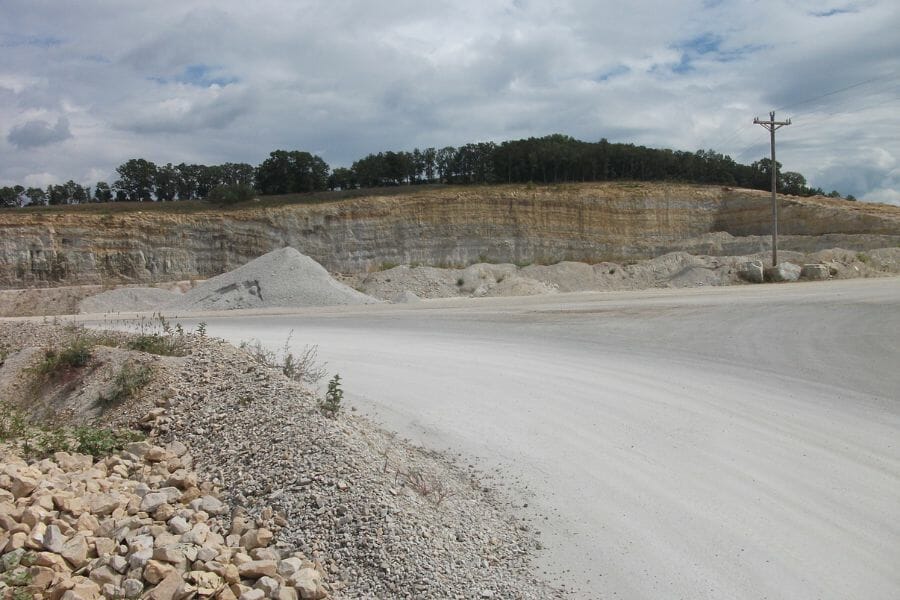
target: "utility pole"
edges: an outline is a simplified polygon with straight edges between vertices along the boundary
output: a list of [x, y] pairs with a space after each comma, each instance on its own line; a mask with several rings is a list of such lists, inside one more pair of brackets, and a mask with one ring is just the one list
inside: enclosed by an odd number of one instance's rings
[[770, 132], [771, 142], [771, 186], [772, 208], [772, 265], [774, 268], [777, 264], [777, 243], [778, 221], [778, 213], [776, 192], [777, 178], [777, 167], [775, 149], [775, 131], [780, 128], [791, 124], [791, 120], [779, 122], [775, 121], [775, 111], [770, 111], [770, 121], [762, 121], [757, 117], [753, 122], [762, 126]]

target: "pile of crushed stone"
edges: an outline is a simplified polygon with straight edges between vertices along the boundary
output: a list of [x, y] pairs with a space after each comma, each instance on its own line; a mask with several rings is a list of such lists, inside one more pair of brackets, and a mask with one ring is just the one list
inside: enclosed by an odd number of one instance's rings
[[[315, 393], [244, 351], [217, 339], [188, 333], [176, 336], [184, 357], [145, 355], [152, 363], [152, 381], [126, 402], [108, 407], [90, 423], [106, 426], [139, 425], [149, 432], [151, 446], [130, 447], [126, 463], [114, 456], [109, 475], [118, 479], [137, 474], [142, 480], [142, 501], [116, 495], [115, 502], [96, 502], [97, 518], [121, 545], [93, 543], [93, 533], [63, 530], [62, 534], [83, 539], [60, 560], [78, 559], [59, 566], [73, 572], [69, 580], [86, 593], [72, 598], [192, 598], [324, 598], [339, 600], [355, 598], [415, 598], [441, 600], [452, 598], [559, 599], [565, 595], [541, 579], [537, 533], [484, 474], [397, 438], [346, 408], [329, 417], [319, 410]], [[19, 380], [20, 388], [0, 397], [21, 409], [33, 403], [30, 367], [40, 360], [43, 347], [66, 347], [84, 333], [67, 326], [0, 321], [0, 349], [9, 355], [0, 368], [0, 385]], [[46, 424], [83, 424], [84, 413], [69, 409], [86, 383], [111, 380], [99, 367], [116, 348], [97, 345], [86, 368], [68, 373], [56, 387], [74, 394], [60, 396]], [[0, 574], [34, 544], [46, 543], [28, 530], [45, 525], [19, 502], [7, 512], [19, 522], [28, 513], [28, 527], [17, 524], [6, 540], [0, 518]], [[25, 568], [13, 573], [22, 584], [46, 583], [53, 572], [35, 571], [34, 581], [25, 581]], [[35, 471], [36, 495], [47, 487], [50, 479]], [[141, 555], [131, 542], [140, 540], [153, 551]], [[209, 511], [201, 494], [219, 494]], [[88, 493], [84, 499], [91, 509], [101, 494]], [[313, 579], [305, 591], [298, 578], [301, 572]], [[0, 489], [0, 516], [8, 498]], [[142, 458], [152, 454], [153, 467], [146, 467]], [[94, 484], [76, 473], [82, 487]], [[97, 481], [104, 494], [115, 493]], [[154, 496], [153, 508], [141, 505]], [[106, 469], [102, 458], [94, 467]], [[47, 461], [34, 465], [50, 469]]]
[[257, 258], [234, 270], [207, 280], [182, 294], [151, 288], [128, 287], [114, 290], [86, 298], [78, 305], [81, 313], [101, 313], [135, 311], [199, 311], [266, 308], [347, 305], [377, 303], [376, 299], [357, 291], [334, 279], [318, 262], [289, 246]]
[[78, 303], [78, 313], [102, 313], [126, 311], [152, 311], [178, 300], [182, 295], [178, 293], [157, 288], [139, 287], [125, 287], [107, 291], [85, 298]]
[[187, 311], [212, 310], [365, 304], [374, 303], [378, 301], [335, 280], [318, 262], [289, 246], [266, 254], [234, 270], [207, 280], [172, 303], [165, 306], [166, 310], [182, 310]]
[[[375, 298], [405, 303], [411, 295], [421, 298], [520, 296], [566, 292], [634, 290], [665, 287], [672, 288], [733, 285], [745, 283], [740, 278], [741, 266], [750, 260], [767, 264], [771, 256], [768, 252], [739, 256], [714, 256], [694, 255], [684, 252], [672, 252], [655, 258], [625, 265], [612, 262], [588, 263], [565, 261], [550, 265], [475, 264], [462, 269], [447, 269], [399, 266], [383, 271], [347, 278], [350, 284]], [[900, 248], [886, 248], [862, 252], [837, 249], [824, 250], [809, 254], [787, 251], [779, 252], [780, 258], [799, 266], [806, 264], [824, 264], [834, 279], [880, 276], [900, 273]]]

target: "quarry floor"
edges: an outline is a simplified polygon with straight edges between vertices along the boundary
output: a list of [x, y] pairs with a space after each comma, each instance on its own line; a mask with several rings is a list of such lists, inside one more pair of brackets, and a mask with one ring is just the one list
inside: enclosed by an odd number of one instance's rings
[[208, 333], [234, 342], [256, 339], [277, 350], [289, 336], [296, 349], [315, 343], [331, 372], [340, 372], [350, 404], [402, 436], [498, 475], [509, 495], [540, 531], [545, 550], [536, 563], [580, 598], [693, 598], [890, 599], [900, 592], [900, 277], [808, 283], [502, 298], [435, 300], [420, 303], [220, 314], [177, 319], [188, 327], [206, 321]]

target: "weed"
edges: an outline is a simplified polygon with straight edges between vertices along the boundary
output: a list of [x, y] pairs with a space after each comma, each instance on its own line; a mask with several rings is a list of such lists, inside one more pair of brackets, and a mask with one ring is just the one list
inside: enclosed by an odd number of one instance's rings
[[323, 399], [319, 403], [320, 410], [327, 416], [335, 417], [340, 410], [343, 397], [343, 391], [341, 388], [341, 379], [339, 374], [335, 374], [328, 384], [328, 389]]
[[183, 356], [184, 352], [182, 345], [178, 339], [171, 335], [161, 335], [157, 333], [151, 334], [139, 334], [135, 337], [128, 340], [125, 345], [129, 349], [157, 355], [170, 356]]
[[871, 260], [871, 259], [867, 254], [863, 253], [858, 253], [856, 256], [857, 261], [861, 262], [862, 263], [867, 264], [872, 261]]
[[327, 374], [326, 363], [320, 363], [318, 357], [318, 347], [306, 345], [296, 356], [291, 350], [291, 339], [294, 334], [291, 330], [282, 348], [282, 356], [281, 360], [275, 352], [264, 347], [258, 339], [251, 343], [245, 341], [241, 342], [240, 348], [248, 352], [253, 359], [259, 364], [269, 368], [277, 368], [289, 379], [315, 386]]
[[207, 323], [203, 321], [202, 321], [198, 323], [197, 328], [197, 333], [201, 338], [205, 338], [206, 337], [207, 329]]
[[21, 438], [27, 432], [27, 420], [22, 412], [7, 401], [0, 401], [0, 442]]
[[447, 487], [442, 480], [434, 476], [427, 474], [416, 468], [411, 468], [406, 473], [397, 473], [402, 476], [406, 484], [420, 495], [431, 500], [436, 506], [440, 506], [445, 499], [454, 496], [456, 492]]
[[99, 395], [97, 401], [98, 405], [108, 408], [119, 404], [132, 397], [150, 381], [152, 372], [151, 368], [146, 365], [139, 365], [129, 361], [125, 363], [117, 374], [113, 382], [113, 386], [109, 395]]
[[90, 360], [93, 343], [87, 336], [77, 335], [70, 341], [68, 345], [60, 349], [51, 348], [46, 350], [44, 358], [35, 368], [38, 374], [47, 376], [61, 369], [66, 370], [85, 366]]
[[400, 265], [399, 264], [394, 262], [386, 261], [381, 263], [379, 267], [379, 271], [383, 271], [391, 269], [396, 267]]
[[461, 277], [457, 279], [456, 284], [458, 287], [462, 287], [464, 284], [464, 279]]
[[75, 428], [73, 434], [77, 443], [77, 451], [94, 456], [104, 456], [123, 449], [127, 444], [138, 441], [144, 437], [140, 434], [129, 430], [117, 430], [85, 426]]

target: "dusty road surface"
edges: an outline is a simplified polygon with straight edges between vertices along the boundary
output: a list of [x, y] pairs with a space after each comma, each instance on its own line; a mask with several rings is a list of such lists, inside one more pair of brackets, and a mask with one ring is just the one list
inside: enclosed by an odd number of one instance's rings
[[276, 349], [293, 329], [295, 345], [317, 344], [331, 371], [341, 372], [350, 402], [408, 438], [437, 449], [448, 449], [488, 470], [500, 467], [514, 497], [534, 518], [546, 548], [539, 563], [580, 598], [726, 598], [895, 600], [900, 597], [900, 278], [799, 284], [432, 302], [413, 305], [311, 309], [303, 314], [205, 318], [210, 334], [236, 340], [257, 338]]

